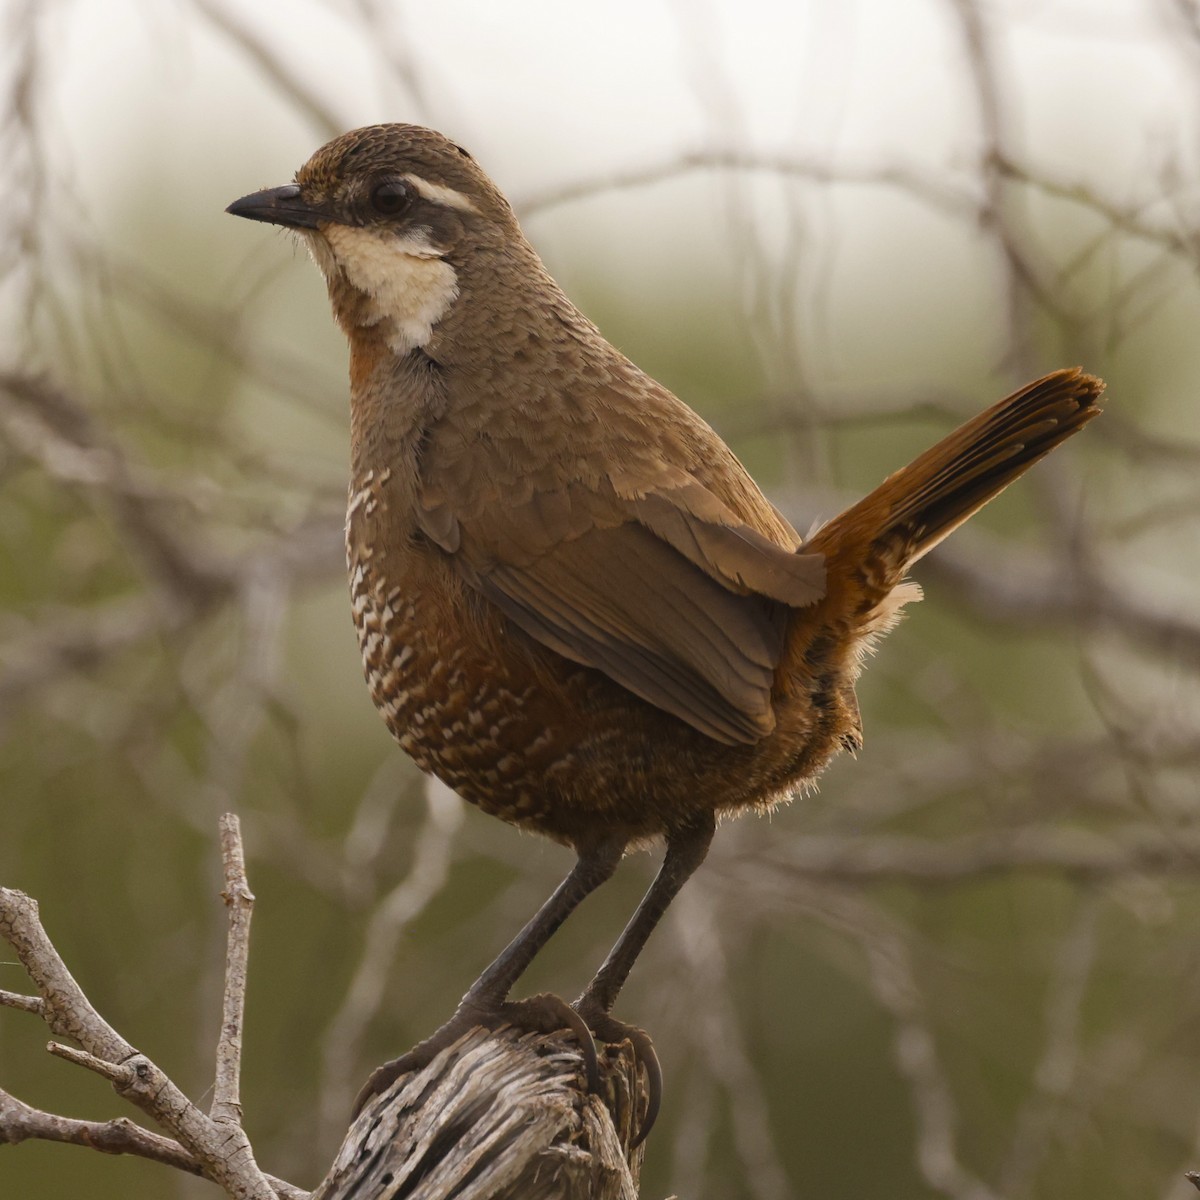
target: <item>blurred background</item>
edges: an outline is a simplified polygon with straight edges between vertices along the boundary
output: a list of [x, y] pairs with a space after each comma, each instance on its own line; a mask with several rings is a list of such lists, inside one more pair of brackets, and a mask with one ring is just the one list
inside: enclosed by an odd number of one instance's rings
[[[382, 119], [429, 123], [463, 142], [508, 194], [552, 272], [616, 345], [703, 412], [801, 530], [835, 512], [965, 417], [1042, 371], [1079, 363], [1109, 380], [1108, 412], [916, 568], [928, 597], [885, 642], [859, 687], [867, 743], [785, 811], [729, 825], [638, 966], [617, 1013], [653, 1032], [667, 1075], [665, 1110], [648, 1148], [642, 1195], [693, 1200], [888, 1196], [969, 1199], [1190, 1196], [1183, 1171], [1200, 1167], [1200, 415], [1200, 161], [1200, 7], [1195, 0], [622, 0], [592, 7], [545, 2], [5, 0], [0, 18], [0, 882], [32, 892], [66, 961], [105, 1016], [204, 1105], [212, 1076], [224, 934], [215, 828], [220, 811], [241, 813], [256, 896], [244, 1081], [245, 1120], [263, 1168], [310, 1188], [325, 1172], [365, 1073], [427, 1034], [569, 867], [568, 853], [499, 825], [420, 776], [388, 738], [363, 685], [346, 592], [341, 541], [347, 451], [346, 356], [317, 272], [287, 234], [223, 215], [237, 195], [282, 182], [326, 139]], [[4, 1196], [202, 1197], [215, 1189], [155, 1165], [29, 1142], [0, 1152]], [[47, 1109], [97, 1119], [127, 1111], [102, 1082], [44, 1054], [45, 1028], [24, 1013], [0, 1010], [0, 1087]], [[539, 958], [524, 987], [576, 995], [630, 913], [657, 860], [633, 857]], [[28, 988], [19, 966], [0, 962], [0, 989]]]

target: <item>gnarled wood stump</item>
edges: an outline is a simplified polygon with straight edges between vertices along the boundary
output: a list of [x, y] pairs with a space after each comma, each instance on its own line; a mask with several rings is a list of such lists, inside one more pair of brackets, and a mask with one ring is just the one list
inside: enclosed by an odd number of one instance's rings
[[311, 1200], [543, 1200], [636, 1200], [643, 1148], [629, 1149], [647, 1100], [643, 1075], [628, 1044], [600, 1048], [603, 1096], [588, 1095], [583, 1076], [581, 1055], [568, 1034], [527, 1034], [508, 1027], [494, 1033], [477, 1027], [436, 1056], [427, 1068], [401, 1078], [369, 1102], [351, 1126], [334, 1163]]

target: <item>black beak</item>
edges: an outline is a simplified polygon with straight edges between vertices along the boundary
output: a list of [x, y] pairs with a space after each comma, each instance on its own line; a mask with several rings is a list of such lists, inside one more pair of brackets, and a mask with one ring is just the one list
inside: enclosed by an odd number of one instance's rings
[[321, 222], [328, 220], [319, 210], [302, 199], [299, 185], [291, 184], [249, 194], [233, 202], [225, 211], [233, 215], [292, 228], [307, 229], [316, 229]]

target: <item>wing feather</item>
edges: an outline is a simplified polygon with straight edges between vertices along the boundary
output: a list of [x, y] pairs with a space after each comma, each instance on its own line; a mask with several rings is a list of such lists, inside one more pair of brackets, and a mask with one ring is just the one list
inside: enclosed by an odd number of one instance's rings
[[728, 743], [752, 743], [771, 733], [775, 722], [771, 693], [791, 610], [819, 600], [824, 586], [824, 557], [781, 546], [736, 520], [708, 491], [696, 484], [628, 499], [576, 486], [535, 494], [515, 508], [495, 506], [460, 522], [444, 500], [431, 494], [420, 519], [424, 533], [446, 552], [465, 578], [529, 636], [568, 659], [602, 671], [621, 686], [713, 738]]

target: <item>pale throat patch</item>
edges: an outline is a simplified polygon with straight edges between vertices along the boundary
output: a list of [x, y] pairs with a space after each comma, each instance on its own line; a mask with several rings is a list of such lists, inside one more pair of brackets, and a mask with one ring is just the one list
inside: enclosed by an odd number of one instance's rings
[[330, 223], [307, 238], [313, 258], [328, 280], [339, 274], [371, 300], [372, 324], [387, 322], [392, 326], [388, 343], [394, 352], [402, 355], [429, 342], [435, 327], [459, 295], [456, 272], [429, 243], [423, 230], [401, 237], [367, 228]]

